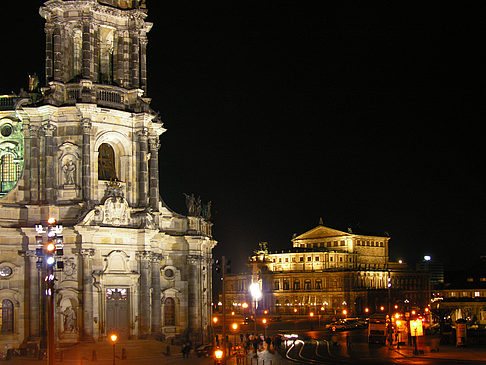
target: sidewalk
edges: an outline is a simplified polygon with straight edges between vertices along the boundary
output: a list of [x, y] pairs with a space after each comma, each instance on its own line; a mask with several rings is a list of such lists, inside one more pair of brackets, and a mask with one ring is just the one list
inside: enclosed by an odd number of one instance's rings
[[478, 345], [466, 347], [457, 347], [453, 345], [441, 345], [438, 352], [432, 352], [430, 345], [422, 345], [417, 348], [424, 352], [414, 356], [414, 346], [401, 346], [398, 350], [395, 345], [389, 349], [404, 357], [409, 358], [420, 358], [437, 359], [460, 360], [483, 361], [486, 363], [486, 347]]
[[[183, 359], [180, 346], [172, 346], [163, 342], [152, 340], [128, 340], [118, 342], [115, 346], [116, 365], [125, 365], [184, 364], [212, 364], [212, 359], [206, 358], [198, 358], [192, 351], [189, 359]], [[73, 346], [56, 351], [55, 364], [82, 365], [113, 365], [113, 345], [107, 342], [80, 343]], [[4, 362], [7, 364], [18, 365], [39, 365], [47, 363], [46, 359], [40, 361], [32, 358], [24, 357], [15, 357], [14, 359]], [[170, 354], [167, 356], [167, 346], [170, 350]]]

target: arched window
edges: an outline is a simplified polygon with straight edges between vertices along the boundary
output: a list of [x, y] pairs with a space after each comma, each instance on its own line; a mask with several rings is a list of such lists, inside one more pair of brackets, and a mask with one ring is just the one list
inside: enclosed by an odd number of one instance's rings
[[173, 298], [166, 298], [166, 299], [164, 303], [164, 325], [167, 326], [175, 326], [175, 302]]
[[113, 148], [108, 144], [104, 143], [100, 145], [98, 152], [98, 180], [108, 180], [108, 181], [117, 179], [116, 175], [115, 162], [115, 154]]
[[14, 307], [12, 302], [8, 299], [4, 299], [1, 303], [0, 314], [0, 329], [1, 333], [9, 333], [13, 332], [14, 325], [13, 315], [13, 311]]
[[17, 165], [14, 161], [13, 155], [11, 154], [5, 154], [1, 159], [1, 181], [3, 182], [7, 182], [16, 181], [17, 179]]

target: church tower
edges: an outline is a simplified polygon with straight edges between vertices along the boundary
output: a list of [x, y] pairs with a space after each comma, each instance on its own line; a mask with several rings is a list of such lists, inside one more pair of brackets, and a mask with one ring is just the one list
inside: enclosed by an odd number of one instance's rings
[[189, 333], [194, 343], [206, 342], [210, 336], [212, 248], [217, 244], [212, 238], [209, 208], [194, 200], [190, 201], [188, 216], [175, 213], [166, 206], [159, 195], [159, 137], [165, 130], [148, 97], [146, 60], [147, 34], [153, 25], [146, 21], [147, 11], [144, 0], [48, 0], [39, 11], [45, 22], [45, 85], [39, 85], [37, 77], [31, 77], [28, 92], [0, 97], [0, 303], [2, 309], [0, 343], [19, 344], [28, 340], [40, 339], [45, 331], [45, 299], [36, 251], [39, 241], [34, 227], [54, 216], [63, 227], [64, 256], [58, 258], [65, 267], [56, 273], [56, 337], [59, 342], [100, 339], [115, 330], [121, 337], [140, 338], [155, 335], [175, 336]]

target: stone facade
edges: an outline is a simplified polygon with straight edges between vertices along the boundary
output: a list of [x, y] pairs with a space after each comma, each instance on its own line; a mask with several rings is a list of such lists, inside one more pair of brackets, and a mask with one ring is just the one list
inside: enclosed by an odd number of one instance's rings
[[[397, 304], [401, 307], [423, 307], [428, 305], [430, 294], [429, 279], [427, 274], [408, 270], [405, 264], [389, 262], [388, 253], [389, 237], [356, 234], [349, 230], [345, 232], [319, 225], [315, 228], [292, 239], [293, 247], [286, 252], [269, 252], [266, 244], [262, 243], [249, 262], [250, 272], [228, 276], [226, 288], [226, 308], [242, 315], [256, 309], [249, 291], [250, 284], [258, 282], [262, 292], [262, 297], [257, 306], [259, 311], [265, 310], [274, 315], [307, 315], [311, 312], [320, 314], [339, 315], [345, 309], [348, 315], [363, 315], [367, 309], [369, 313], [388, 310], [388, 306]], [[250, 309], [243, 309], [242, 303], [248, 304]]]
[[[196, 343], [206, 342], [210, 334], [212, 250], [216, 243], [211, 234], [212, 222], [194, 210], [187, 216], [175, 213], [166, 206], [159, 195], [159, 136], [166, 130], [151, 107], [147, 93], [146, 57], [147, 33], [153, 24], [144, 21], [147, 15], [144, 1], [49, 0], [39, 11], [46, 20], [46, 87], [39, 88], [34, 84], [27, 94], [0, 99], [0, 126], [9, 124], [22, 132], [23, 167], [16, 183], [0, 200], [0, 298], [2, 317], [0, 343], [17, 346], [28, 340], [39, 340], [45, 337], [45, 299], [42, 273], [37, 267], [35, 224], [46, 224], [48, 217], [55, 217], [63, 227], [64, 255], [58, 259], [64, 261], [64, 270], [56, 272], [56, 338], [61, 342], [102, 339], [112, 331], [129, 338], [163, 334], [168, 337], [186, 334]], [[6, 172], [12, 166], [1, 163]], [[7, 138], [0, 136], [0, 147]], [[14, 178], [4, 173], [4, 180]]]

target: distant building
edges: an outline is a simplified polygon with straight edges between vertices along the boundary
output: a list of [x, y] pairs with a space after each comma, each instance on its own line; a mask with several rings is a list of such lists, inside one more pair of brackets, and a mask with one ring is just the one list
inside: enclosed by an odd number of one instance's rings
[[[342, 231], [320, 225], [292, 239], [293, 247], [286, 252], [270, 252], [265, 244], [261, 245], [249, 262], [250, 273], [233, 275], [227, 279], [226, 292], [226, 307], [241, 313], [245, 312], [240, 305], [253, 303], [248, 287], [252, 283], [259, 282], [263, 297], [258, 301], [257, 310], [267, 310], [271, 314], [287, 315], [317, 313], [340, 314], [344, 309], [349, 316], [368, 312], [387, 311], [389, 306], [398, 305], [402, 308], [409, 307], [425, 307], [429, 301], [429, 283], [428, 274], [408, 270], [407, 265], [389, 262], [388, 254], [390, 238], [385, 236], [357, 234], [350, 230]], [[255, 309], [255, 302], [249, 309]]]
[[416, 264], [416, 270], [418, 271], [425, 272], [429, 273], [430, 277], [430, 283], [432, 288], [437, 287], [444, 283], [444, 265], [440, 262], [430, 256], [424, 256], [423, 261]]
[[486, 325], [486, 257], [482, 257], [480, 260], [472, 263], [466, 268], [460, 271], [446, 271], [444, 277], [445, 279], [443, 284], [432, 291], [432, 308], [442, 313], [449, 320], [453, 322], [461, 318], [466, 319], [469, 323]]

